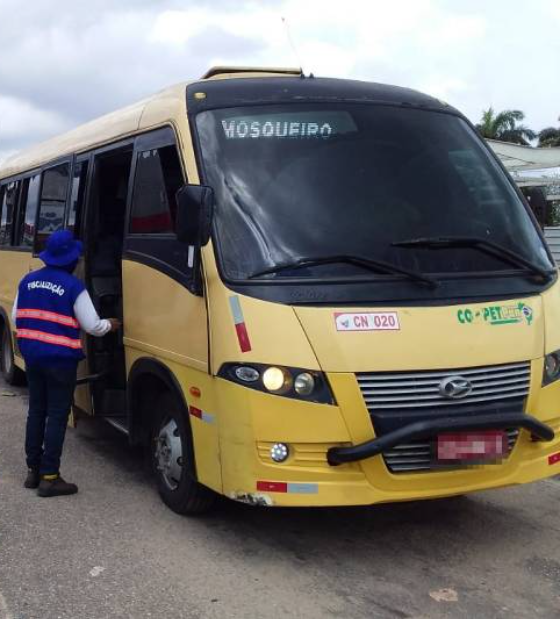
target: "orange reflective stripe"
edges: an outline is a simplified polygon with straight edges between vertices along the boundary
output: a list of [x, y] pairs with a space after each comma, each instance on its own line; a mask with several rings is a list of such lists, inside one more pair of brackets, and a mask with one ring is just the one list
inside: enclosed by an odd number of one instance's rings
[[40, 341], [45, 343], [63, 346], [75, 349], [81, 349], [81, 341], [78, 339], [74, 339], [63, 336], [59, 336], [36, 330], [18, 329], [17, 332], [17, 338], [21, 338]]
[[73, 327], [79, 329], [79, 324], [75, 318], [65, 315], [59, 314], [54, 312], [36, 309], [18, 309], [16, 313], [16, 318], [29, 318], [47, 321]]

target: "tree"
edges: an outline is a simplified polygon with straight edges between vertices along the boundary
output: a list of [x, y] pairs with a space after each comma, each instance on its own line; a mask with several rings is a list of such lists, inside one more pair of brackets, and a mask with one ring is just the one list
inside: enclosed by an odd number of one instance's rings
[[529, 141], [537, 138], [537, 134], [532, 130], [523, 125], [517, 123], [524, 120], [525, 114], [519, 110], [505, 110], [496, 114], [491, 106], [488, 110], [483, 111], [481, 122], [476, 126], [483, 137], [508, 142], [524, 145], [530, 145]]
[[[560, 147], [560, 128], [548, 127], [539, 132], [538, 136], [539, 140], [538, 147]], [[560, 122], [560, 117], [558, 119]]]

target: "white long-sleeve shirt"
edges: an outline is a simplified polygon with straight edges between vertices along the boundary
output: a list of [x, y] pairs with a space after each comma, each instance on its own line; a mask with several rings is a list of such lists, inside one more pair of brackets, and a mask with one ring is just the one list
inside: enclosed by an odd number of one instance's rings
[[[96, 311], [90, 296], [86, 289], [76, 298], [73, 308], [76, 318], [81, 328], [89, 334], [94, 336], [101, 337], [108, 333], [111, 329], [111, 324], [109, 320], [100, 318]], [[12, 320], [15, 326], [16, 320], [17, 309], [18, 303], [18, 295], [16, 295], [12, 311]]]

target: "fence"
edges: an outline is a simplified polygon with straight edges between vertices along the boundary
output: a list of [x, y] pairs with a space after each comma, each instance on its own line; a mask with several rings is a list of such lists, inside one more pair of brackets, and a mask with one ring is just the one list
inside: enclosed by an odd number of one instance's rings
[[555, 226], [553, 227], [546, 227], [544, 231], [546, 240], [557, 263], [560, 263], [560, 226]]

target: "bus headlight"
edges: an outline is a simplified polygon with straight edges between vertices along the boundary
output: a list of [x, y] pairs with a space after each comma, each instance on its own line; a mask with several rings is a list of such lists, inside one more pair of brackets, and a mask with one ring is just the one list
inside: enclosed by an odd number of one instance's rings
[[319, 403], [336, 404], [324, 373], [318, 371], [287, 367], [252, 363], [226, 363], [220, 369], [218, 376], [249, 388], [276, 395]]
[[271, 366], [265, 370], [262, 376], [262, 381], [265, 388], [271, 392], [281, 394], [289, 391], [292, 385], [293, 381], [291, 374], [284, 368]]
[[315, 380], [312, 374], [307, 372], [298, 374], [295, 378], [294, 383], [294, 388], [297, 393], [301, 396], [308, 396], [312, 394], [315, 388]]
[[558, 350], [546, 355], [544, 361], [544, 368], [542, 385], [544, 386], [553, 382], [560, 378], [560, 350]]

